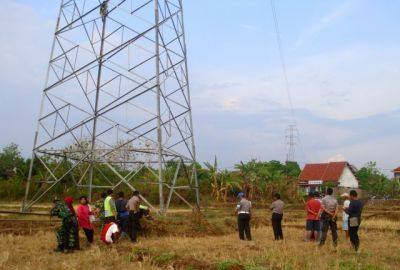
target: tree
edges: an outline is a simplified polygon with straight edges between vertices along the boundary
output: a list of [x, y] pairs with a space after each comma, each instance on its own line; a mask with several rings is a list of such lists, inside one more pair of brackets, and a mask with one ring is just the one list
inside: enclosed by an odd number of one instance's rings
[[297, 179], [299, 176], [301, 172], [301, 171], [300, 167], [298, 163], [293, 161], [286, 161], [285, 165], [286, 169], [286, 173], [289, 178]]
[[383, 196], [386, 194], [387, 186], [390, 182], [388, 178], [377, 168], [376, 162], [369, 162], [362, 168], [356, 173], [356, 175], [359, 181], [360, 188], [366, 191], [371, 195], [376, 196]]
[[212, 189], [212, 195], [218, 202], [220, 199], [220, 183], [218, 177], [218, 170], [217, 157], [215, 156], [213, 166], [211, 163], [207, 162], [205, 162], [205, 165], [209, 172], [210, 182]]
[[227, 202], [229, 193], [233, 193], [234, 189], [240, 189], [240, 181], [233, 176], [232, 172], [229, 171], [225, 169], [218, 174], [218, 176], [220, 180], [220, 190], [219, 190], [221, 194], [220, 196], [222, 197], [224, 202]]
[[235, 165], [235, 168], [238, 169], [243, 180], [243, 184], [242, 186], [243, 190], [249, 198], [251, 201], [257, 191], [259, 182], [259, 175], [258, 162], [254, 159], [253, 159], [246, 163], [242, 161], [238, 164]]
[[25, 172], [21, 169], [24, 169], [25, 167], [24, 159], [22, 158], [18, 145], [14, 143], [12, 143], [4, 147], [0, 153], [0, 179], [8, 179], [17, 174], [24, 176]]
[[394, 178], [390, 180], [386, 187], [387, 188], [386, 192], [388, 195], [389, 193], [391, 197], [394, 198], [398, 197], [400, 194], [400, 180], [398, 178]]

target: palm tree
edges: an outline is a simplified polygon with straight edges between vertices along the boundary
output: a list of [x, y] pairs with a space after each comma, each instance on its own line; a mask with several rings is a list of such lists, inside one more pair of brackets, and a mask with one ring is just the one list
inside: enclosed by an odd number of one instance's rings
[[219, 192], [220, 192], [224, 202], [227, 202], [229, 193], [233, 191], [234, 188], [240, 188], [240, 181], [232, 176], [232, 173], [225, 169], [221, 172], [219, 173], [219, 177], [221, 185]]
[[214, 161], [214, 165], [212, 165], [208, 162], [205, 162], [205, 165], [209, 172], [210, 176], [212, 191], [212, 196], [216, 198], [217, 201], [221, 200], [220, 199], [220, 185], [218, 177], [218, 171], [217, 158], [215, 155]]
[[254, 159], [252, 159], [252, 160], [246, 163], [240, 162], [241, 163], [235, 165], [235, 168], [239, 170], [243, 180], [243, 184], [242, 188], [245, 193], [248, 194], [249, 199], [252, 199], [257, 190], [258, 182], [257, 184], [259, 178], [257, 172], [258, 162]]

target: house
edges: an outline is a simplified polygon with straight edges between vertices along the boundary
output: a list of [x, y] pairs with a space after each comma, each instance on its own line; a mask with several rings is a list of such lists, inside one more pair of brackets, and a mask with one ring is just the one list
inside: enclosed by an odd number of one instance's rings
[[311, 164], [306, 164], [299, 177], [299, 186], [301, 190], [308, 193], [310, 191], [322, 191], [323, 186], [330, 185], [335, 187], [348, 189], [352, 188], [357, 189], [358, 187], [358, 181], [355, 175], [356, 171], [355, 167], [344, 161], [342, 162], [317, 163]]
[[396, 179], [400, 179], [400, 167], [397, 167], [397, 168], [393, 170], [395, 180]]

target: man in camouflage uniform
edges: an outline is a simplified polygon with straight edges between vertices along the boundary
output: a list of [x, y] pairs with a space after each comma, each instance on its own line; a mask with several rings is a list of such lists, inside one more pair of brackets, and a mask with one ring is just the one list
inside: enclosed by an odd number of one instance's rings
[[61, 226], [57, 232], [57, 241], [58, 245], [55, 251], [58, 252], [63, 252], [64, 250], [71, 251], [76, 247], [75, 240], [76, 239], [73, 220], [73, 215], [65, 203], [55, 198], [54, 202], [54, 206], [51, 210], [50, 215], [52, 216], [56, 216], [62, 220]]

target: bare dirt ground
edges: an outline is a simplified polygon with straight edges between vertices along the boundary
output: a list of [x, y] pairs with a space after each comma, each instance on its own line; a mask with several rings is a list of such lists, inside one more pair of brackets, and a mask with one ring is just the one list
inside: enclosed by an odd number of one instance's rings
[[400, 230], [399, 210], [392, 207], [366, 207], [360, 235], [362, 243], [361, 252], [357, 254], [353, 252], [341, 232], [338, 248], [333, 248], [329, 239], [325, 247], [319, 249], [315, 243], [304, 242], [304, 212], [298, 208], [288, 209], [285, 214], [284, 223], [285, 240], [281, 242], [273, 242], [268, 210], [262, 209], [256, 210], [252, 222], [254, 241], [248, 242], [239, 242], [236, 230], [236, 221], [231, 209], [214, 208], [206, 210], [200, 215], [195, 215], [188, 211], [176, 211], [165, 217], [156, 217], [154, 221], [144, 221], [144, 230], [138, 244], [134, 245], [123, 239], [119, 243], [109, 246], [103, 245], [98, 239], [98, 230], [96, 237], [96, 243], [90, 247], [86, 244], [83, 234], [81, 236], [81, 250], [70, 254], [56, 254], [52, 251], [55, 246], [55, 232], [59, 221], [43, 217], [18, 217], [14, 215], [0, 217], [0, 242], [4, 244], [0, 252], [0, 269], [131, 269], [135, 267], [143, 269], [400, 269]]

